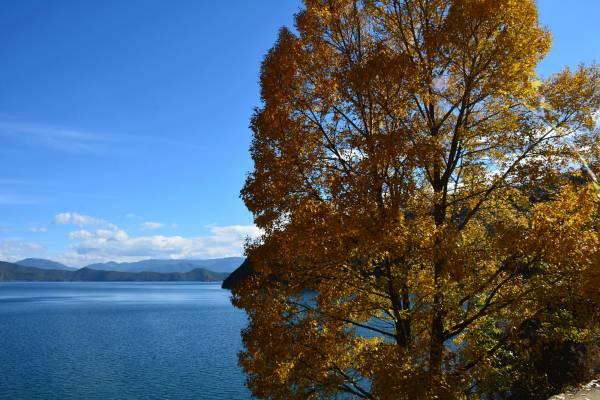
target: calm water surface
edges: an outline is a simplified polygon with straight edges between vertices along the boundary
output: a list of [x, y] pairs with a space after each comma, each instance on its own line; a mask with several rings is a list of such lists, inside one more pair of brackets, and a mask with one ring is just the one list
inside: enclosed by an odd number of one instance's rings
[[0, 283], [0, 399], [250, 399], [249, 393], [244, 386], [244, 377], [237, 364], [237, 352], [241, 349], [240, 331], [246, 324], [246, 316], [230, 304], [228, 291], [222, 290], [218, 284], [178, 283]]

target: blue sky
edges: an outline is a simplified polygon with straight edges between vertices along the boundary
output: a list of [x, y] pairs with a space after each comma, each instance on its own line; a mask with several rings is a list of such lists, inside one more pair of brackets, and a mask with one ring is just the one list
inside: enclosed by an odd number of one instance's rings
[[[241, 0], [227, 1], [181, 0], [71, 1], [22, 0], [0, 2], [0, 234], [0, 259], [13, 260], [25, 257], [50, 257], [76, 266], [98, 261], [150, 258], [207, 258], [242, 254], [243, 237], [258, 232], [238, 195], [246, 174], [252, 167], [248, 152], [251, 135], [248, 125], [252, 109], [259, 104], [258, 74], [262, 57], [274, 41], [280, 26], [290, 24], [301, 3], [295, 0]], [[550, 55], [539, 67], [540, 74], [547, 75], [569, 65], [594, 61], [600, 54], [600, 0], [540, 0], [541, 21], [552, 30], [555, 44]]]

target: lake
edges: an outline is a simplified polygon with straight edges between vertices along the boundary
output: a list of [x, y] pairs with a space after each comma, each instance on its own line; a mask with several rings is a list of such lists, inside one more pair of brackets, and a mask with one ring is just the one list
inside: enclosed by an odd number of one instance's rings
[[244, 376], [237, 364], [237, 353], [241, 348], [240, 330], [246, 325], [246, 316], [229, 303], [230, 292], [220, 288], [220, 284], [186, 283], [0, 283], [0, 399], [242, 399], [249, 399], [250, 395], [244, 384]]

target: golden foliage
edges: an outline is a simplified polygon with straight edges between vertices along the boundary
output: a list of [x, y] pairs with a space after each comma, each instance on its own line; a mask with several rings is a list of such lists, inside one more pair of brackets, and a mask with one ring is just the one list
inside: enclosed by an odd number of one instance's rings
[[599, 66], [563, 71], [541, 83], [535, 75], [535, 67], [550, 48], [550, 34], [539, 25], [534, 0], [305, 0], [305, 9], [296, 16], [297, 33], [284, 29], [262, 65], [261, 84], [263, 105], [252, 118], [254, 171], [249, 175], [241, 195], [265, 236], [248, 246], [247, 253], [256, 274], [234, 291], [234, 303], [248, 312], [250, 323], [244, 334], [245, 351], [240, 357], [254, 395], [263, 398], [288, 399], [326, 398], [338, 395], [374, 399], [460, 398], [477, 397], [477, 383], [492, 373], [495, 354], [515, 341], [521, 325], [552, 305], [570, 304], [574, 307], [599, 300], [598, 202], [586, 180], [589, 176], [578, 171], [578, 152], [597, 166], [598, 148], [595, 114], [600, 107]]

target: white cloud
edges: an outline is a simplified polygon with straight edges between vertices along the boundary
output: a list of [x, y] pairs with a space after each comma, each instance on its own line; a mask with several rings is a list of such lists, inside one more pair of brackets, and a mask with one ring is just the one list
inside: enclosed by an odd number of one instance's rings
[[151, 230], [158, 229], [164, 226], [163, 225], [163, 224], [159, 222], [149, 221], [147, 221], [142, 224], [142, 227], [145, 229]]
[[44, 247], [38, 243], [30, 242], [15, 238], [11, 238], [7, 239], [0, 239], [0, 261], [17, 261], [22, 259], [39, 255], [44, 251]]
[[40, 227], [33, 227], [29, 228], [29, 231], [35, 233], [43, 233], [47, 232], [47, 227], [43, 226], [38, 226]]
[[83, 226], [88, 225], [105, 226], [115, 230], [117, 226], [105, 220], [81, 214], [74, 212], [64, 212], [56, 215], [53, 221], [55, 224], [66, 225], [72, 225]]
[[257, 238], [261, 232], [258, 228], [252, 225], [232, 225], [230, 226], [210, 226], [208, 235], [191, 237], [154, 235], [144, 236], [130, 236], [124, 231], [120, 229], [98, 229], [94, 231], [84, 230], [73, 231], [68, 236], [76, 242], [70, 246], [70, 250], [59, 257], [62, 262], [71, 265], [83, 265], [95, 262], [116, 261], [134, 261], [151, 258], [181, 259], [186, 258], [214, 258], [243, 255], [243, 244], [247, 238]]
[[[75, 212], [66, 212], [55, 215], [54, 224], [71, 225], [79, 227], [67, 233], [71, 242], [66, 250], [48, 252], [39, 244], [16, 239], [0, 240], [0, 260], [16, 260], [29, 257], [40, 257], [52, 259], [71, 266], [82, 266], [98, 262], [115, 261], [119, 262], [144, 260], [149, 258], [188, 259], [216, 258], [242, 255], [246, 238], [254, 239], [261, 235], [261, 230], [253, 225], [207, 226], [208, 232], [204, 235], [186, 237], [179, 235], [147, 235], [133, 236], [109, 221]], [[41, 232], [41, 227], [33, 228]]]
[[228, 226], [211, 226], [210, 230], [212, 234], [212, 238], [217, 242], [230, 242], [242, 239], [242, 240], [248, 237], [255, 238], [259, 236], [262, 232], [259, 228], [253, 225], [230, 225]]
[[73, 231], [69, 233], [69, 238], [76, 240], [81, 240], [93, 238], [94, 234], [88, 231], [84, 230], [79, 230], [77, 231]]
[[108, 229], [98, 229], [92, 232], [91, 231], [83, 230], [73, 231], [69, 233], [69, 238], [76, 240], [87, 240], [91, 239], [108, 240], [125, 240], [129, 237], [125, 231], [118, 229], [114, 230]]

